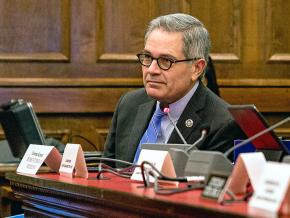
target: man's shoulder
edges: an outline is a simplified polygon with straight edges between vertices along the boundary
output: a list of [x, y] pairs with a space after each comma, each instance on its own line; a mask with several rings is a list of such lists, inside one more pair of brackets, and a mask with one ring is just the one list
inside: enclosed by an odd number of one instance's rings
[[131, 105], [139, 105], [153, 100], [152, 98], [148, 96], [144, 88], [139, 88], [141, 89], [135, 89], [137, 90], [130, 91], [124, 94], [121, 99], [121, 104], [124, 105], [124, 104], [126, 105], [130, 104]]
[[228, 120], [231, 119], [231, 116], [228, 110], [228, 106], [231, 105], [223, 99], [218, 96], [206, 87], [200, 87], [199, 94], [200, 104], [203, 111], [206, 112], [207, 116], [217, 118], [220, 120], [221, 118], [224, 119]]
[[123, 99], [129, 100], [140, 101], [146, 101], [151, 100], [153, 99], [149, 97], [146, 92], [144, 88], [139, 88], [141, 89], [138, 89], [131, 91], [128, 92], [123, 95]]
[[138, 96], [139, 97], [143, 96], [144, 97], [148, 97], [146, 92], [144, 88], [140, 88], [138, 89], [137, 89], [130, 91], [125, 94], [125, 96], [130, 97]]

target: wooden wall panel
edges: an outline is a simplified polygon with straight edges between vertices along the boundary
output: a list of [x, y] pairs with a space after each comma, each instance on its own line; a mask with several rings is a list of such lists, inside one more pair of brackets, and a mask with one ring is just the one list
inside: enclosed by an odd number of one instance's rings
[[[208, 30], [212, 39], [212, 46], [211, 55], [214, 60], [224, 62], [237, 62], [240, 58], [241, 46], [242, 22], [241, 24], [242, 5], [240, 0], [226, 0], [221, 3], [220, 1], [208, 0], [202, 4], [196, 1], [190, 1], [190, 8], [189, 13], [201, 20], [204, 23]], [[205, 8], [204, 4], [209, 5]]]
[[[43, 129], [47, 132], [63, 132], [68, 131], [72, 134], [85, 135], [101, 149], [118, 98], [125, 92], [142, 86], [141, 68], [135, 55], [143, 48], [143, 35], [148, 22], [154, 17], [170, 13], [181, 12], [189, 13], [201, 20], [210, 32], [212, 43], [211, 55], [215, 66], [222, 97], [233, 104], [255, 104], [272, 124], [290, 114], [290, 60], [289, 56], [290, 37], [287, 23], [290, 18], [290, 2], [280, 0], [223, 0], [219, 1], [213, 0], [196, 1], [192, 0], [75, 0], [0, 0], [0, 105], [12, 98], [22, 98], [32, 102], [39, 118]], [[279, 134], [290, 134], [290, 124], [279, 129]], [[85, 149], [92, 148], [85, 142]]]
[[263, 87], [250, 87], [246, 88], [242, 87], [238, 88], [237, 86], [232, 88], [228, 87], [226, 88], [222, 88], [220, 89], [222, 97], [232, 104], [255, 104], [258, 109], [263, 112], [273, 112], [271, 113], [280, 112], [290, 112], [290, 87], [284, 89], [272, 87], [271, 88]]
[[56, 0], [47, 1], [43, 0], [29, 0], [25, 1], [9, 0], [2, 0], [0, 3], [0, 23], [1, 35], [0, 42], [1, 46], [0, 53], [0, 61], [10, 60], [13, 61], [69, 61], [69, 36], [70, 31], [69, 26], [69, 0], [64, 0], [60, 1]]
[[7, 102], [11, 99], [16, 99], [20, 98], [30, 102], [34, 105], [35, 110], [39, 113], [100, 113], [113, 112], [115, 108], [115, 105], [122, 94], [131, 90], [130, 88], [62, 88], [13, 88], [15, 89], [7, 88], [0, 88], [0, 93], [2, 96], [1, 103]]
[[274, 0], [266, 1], [265, 15], [266, 17], [265, 22], [266, 20], [265, 27], [265, 44], [267, 55], [266, 57], [268, 61], [275, 62], [290, 62], [290, 36], [289, 31], [287, 27], [289, 19], [290, 1]]
[[101, 24], [97, 26], [97, 32], [99, 32], [97, 40], [99, 49], [98, 57], [98, 61], [126, 61], [124, 62], [132, 61], [137, 62], [136, 54], [143, 48], [144, 42], [143, 40], [144, 36], [144, 32], [149, 21], [155, 17], [162, 14], [175, 13], [183, 11], [186, 1], [171, 0], [155, 1], [153, 0], [143, 1], [129, 0], [107, 0], [97, 4], [98, 12], [104, 16], [101, 20]]

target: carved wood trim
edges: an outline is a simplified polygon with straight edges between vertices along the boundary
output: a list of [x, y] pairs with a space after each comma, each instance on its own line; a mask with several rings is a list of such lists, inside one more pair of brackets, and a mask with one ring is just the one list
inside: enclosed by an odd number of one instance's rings
[[140, 87], [143, 85], [142, 78], [0, 78], [0, 87], [23, 87], [27, 86], [32, 87], [88, 87]]
[[277, 87], [281, 88], [286, 87], [290, 87], [290, 79], [252, 79], [248, 78], [250, 79], [219, 79], [217, 80], [220, 87], [240, 87], [238, 86], [247, 87]]
[[2, 96], [0, 100], [0, 104], [6, 103], [12, 99], [17, 99], [21, 98], [31, 102], [33, 104], [34, 108], [37, 113], [94, 113], [113, 112], [115, 108], [116, 103], [122, 94], [129, 91], [133, 90], [134, 88], [121, 87], [119, 88], [111, 88], [107, 87], [101, 88], [72, 88], [54, 87], [42, 88], [19, 87], [15, 88], [0, 88], [0, 95]]
[[[142, 78], [0, 78], [0, 87], [54, 87], [142, 87], [143, 85]], [[256, 87], [279, 87], [281, 88], [286, 87], [290, 87], [290, 79], [253, 79], [249, 78], [247, 79], [218, 79], [218, 83], [220, 87]]]
[[220, 89], [221, 97], [231, 104], [255, 104], [261, 112], [274, 112], [272, 113], [284, 112], [289, 113], [290, 109], [290, 97], [289, 93], [290, 91], [290, 87], [286, 88], [272, 87], [233, 87], [225, 87]]
[[271, 56], [270, 56], [268, 60], [268, 62], [290, 62], [290, 54], [275, 54]]
[[61, 32], [59, 41], [61, 44], [61, 48], [59, 52], [44, 52], [38, 53], [40, 52], [18, 53], [0, 53], [0, 62], [5, 61], [25, 62], [30, 61], [41, 61], [45, 62], [47, 61], [60, 62], [69, 61], [70, 51], [70, 1], [68, 0], [62, 0], [61, 5], [61, 27], [62, 32]]
[[226, 61], [233, 62], [237, 62], [241, 59], [240, 58], [237, 54], [231, 53], [211, 53], [210, 55], [215, 61], [228, 62]]
[[[281, 49], [281, 45], [286, 44], [287, 44], [287, 41], [282, 41], [280, 38], [280, 42], [277, 41], [279, 41], [279, 36], [281, 37], [281, 32], [280, 27], [282, 26], [278, 26], [274, 23], [276, 23], [274, 15], [275, 16], [280, 16], [283, 11], [276, 10], [274, 10], [278, 8], [275, 4], [279, 4], [278, 2], [274, 3], [276, 1], [265, 1], [265, 20], [264, 18], [265, 23], [264, 27], [265, 37], [265, 42], [267, 42], [265, 45], [266, 50], [267, 60], [268, 63], [273, 62], [290, 62], [290, 51], [285, 52], [281, 51], [285, 49]], [[280, 52], [275, 49], [274, 45], [276, 44], [277, 46], [277, 42], [279, 44]], [[279, 7], [282, 10], [283, 7]], [[287, 21], [285, 21], [286, 25]], [[282, 17], [283, 19], [283, 14]]]
[[58, 53], [54, 52], [48, 53], [30, 53], [32, 54], [24, 53], [16, 53], [0, 54], [0, 61], [15, 61], [19, 62], [35, 61], [54, 61], [54, 62], [58, 61], [62, 62], [65, 61], [69, 61], [68, 53], [69, 52], [65, 51], [62, 53]]
[[135, 54], [127, 54], [121, 53], [123, 54], [111, 53], [107, 53], [100, 55], [100, 56], [98, 60], [101, 61], [118, 61], [129, 62], [127, 61], [133, 62], [137, 62], [138, 60]]
[[277, 135], [282, 137], [286, 139], [290, 139], [290, 128], [278, 128], [274, 130]]

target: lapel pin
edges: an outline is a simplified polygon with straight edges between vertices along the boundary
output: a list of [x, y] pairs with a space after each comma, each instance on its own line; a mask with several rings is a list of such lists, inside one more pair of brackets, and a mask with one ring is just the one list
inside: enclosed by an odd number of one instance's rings
[[185, 122], [186, 127], [192, 127], [193, 125], [193, 120], [191, 119], [187, 119]]

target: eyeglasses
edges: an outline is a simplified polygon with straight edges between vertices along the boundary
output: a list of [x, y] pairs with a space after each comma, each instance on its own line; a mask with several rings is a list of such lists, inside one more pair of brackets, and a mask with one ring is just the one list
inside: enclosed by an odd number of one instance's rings
[[181, 60], [175, 60], [171, 58], [165, 57], [160, 57], [156, 58], [151, 56], [152, 55], [142, 53], [138, 53], [137, 56], [139, 60], [139, 61], [143, 66], [148, 67], [152, 64], [153, 60], [156, 60], [159, 67], [163, 70], [168, 70], [171, 68], [172, 64], [180, 62], [191, 61], [199, 59], [197, 58], [193, 58]]

